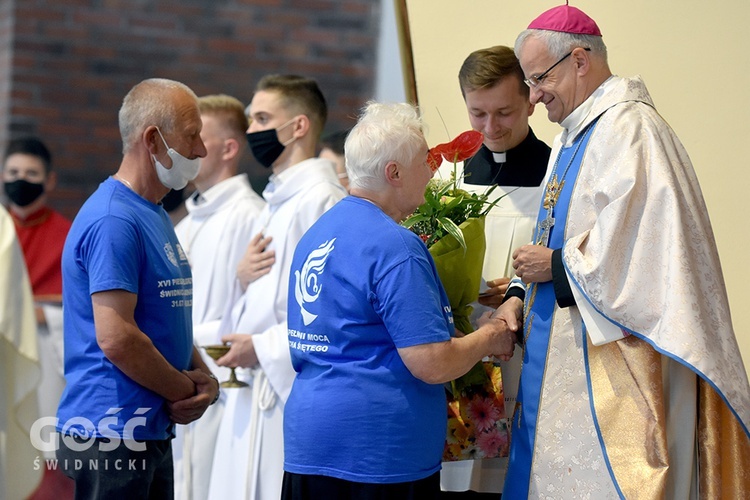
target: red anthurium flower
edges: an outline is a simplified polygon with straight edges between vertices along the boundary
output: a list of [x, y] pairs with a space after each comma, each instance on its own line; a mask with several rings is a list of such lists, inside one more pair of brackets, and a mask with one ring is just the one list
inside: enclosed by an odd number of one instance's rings
[[441, 154], [447, 160], [454, 163], [464, 161], [476, 154], [483, 142], [483, 136], [479, 131], [471, 130], [463, 133], [456, 137], [453, 141], [436, 146], [432, 149]]
[[441, 153], [434, 148], [431, 148], [428, 152], [427, 162], [432, 172], [437, 171], [441, 164], [442, 160]]

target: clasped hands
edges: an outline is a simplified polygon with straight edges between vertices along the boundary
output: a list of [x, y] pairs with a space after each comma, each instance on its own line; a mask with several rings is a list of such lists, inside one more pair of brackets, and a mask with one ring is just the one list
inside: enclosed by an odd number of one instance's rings
[[513, 356], [515, 345], [518, 341], [517, 332], [519, 331], [522, 314], [523, 303], [518, 297], [511, 297], [498, 308], [494, 311], [488, 311], [484, 313], [478, 318], [477, 323], [480, 328], [489, 326], [493, 329], [492, 342], [492, 348], [493, 356], [503, 361], [509, 361]]
[[187, 424], [200, 418], [213, 401], [219, 390], [218, 383], [215, 379], [211, 377], [202, 370], [195, 369], [190, 371], [184, 370], [182, 373], [195, 385], [195, 394], [182, 400], [167, 403], [170, 417], [173, 422], [180, 424]]

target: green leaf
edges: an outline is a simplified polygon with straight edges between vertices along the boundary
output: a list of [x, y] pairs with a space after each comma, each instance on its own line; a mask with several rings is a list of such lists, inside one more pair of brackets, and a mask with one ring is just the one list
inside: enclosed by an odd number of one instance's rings
[[422, 222], [427, 221], [431, 218], [429, 216], [415, 212], [414, 214], [410, 216], [402, 222], [402, 226], [407, 228], [411, 228], [415, 224]]
[[439, 217], [438, 220], [439, 225], [449, 234], [453, 236], [458, 242], [465, 252], [467, 248], [462, 231], [460, 229], [456, 223], [446, 217]]
[[448, 211], [452, 210], [461, 204], [465, 202], [464, 197], [461, 196], [450, 199], [450, 201], [445, 205], [444, 206], [444, 211]]

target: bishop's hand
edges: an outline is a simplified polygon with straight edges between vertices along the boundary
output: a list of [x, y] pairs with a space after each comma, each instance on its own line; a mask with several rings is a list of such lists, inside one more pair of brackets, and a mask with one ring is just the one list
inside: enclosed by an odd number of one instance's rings
[[552, 256], [553, 250], [544, 246], [538, 245], [524, 245], [513, 252], [513, 267], [516, 271], [516, 275], [525, 283], [540, 283], [552, 280]]

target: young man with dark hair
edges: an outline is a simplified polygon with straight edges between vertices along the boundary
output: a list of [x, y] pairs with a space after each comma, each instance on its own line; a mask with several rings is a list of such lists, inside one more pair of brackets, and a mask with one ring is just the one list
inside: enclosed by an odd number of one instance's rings
[[251, 151], [259, 163], [273, 171], [263, 194], [267, 204], [253, 226], [253, 238], [238, 268], [238, 290], [243, 292], [224, 314], [221, 327], [222, 341], [231, 343], [231, 350], [216, 362], [221, 366], [238, 367], [237, 376], [250, 384], [251, 388], [229, 391], [217, 441], [209, 497], [223, 500], [280, 498], [283, 473], [283, 441], [282, 416], [295, 374], [291, 364], [286, 323], [288, 287], [292, 256], [300, 238], [320, 216], [346, 195], [329, 162], [315, 157], [316, 149], [327, 115], [326, 102], [316, 82], [309, 78], [293, 75], [269, 75], [260, 80], [248, 109], [250, 122], [247, 137]]

